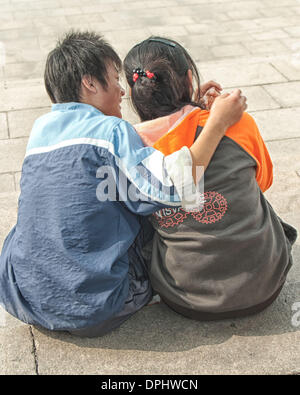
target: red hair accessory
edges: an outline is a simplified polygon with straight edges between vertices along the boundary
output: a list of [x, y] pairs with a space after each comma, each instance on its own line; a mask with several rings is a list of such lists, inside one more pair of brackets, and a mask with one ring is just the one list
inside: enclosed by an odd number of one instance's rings
[[153, 73], [148, 70], [146, 70], [146, 75], [149, 79], [153, 79], [155, 77], [154, 73]]
[[144, 77], [148, 77], [150, 79], [156, 79], [155, 74], [151, 72], [148, 70], [145, 71], [140, 68], [137, 68], [133, 70], [133, 82], [136, 82], [139, 77], [139, 76]]

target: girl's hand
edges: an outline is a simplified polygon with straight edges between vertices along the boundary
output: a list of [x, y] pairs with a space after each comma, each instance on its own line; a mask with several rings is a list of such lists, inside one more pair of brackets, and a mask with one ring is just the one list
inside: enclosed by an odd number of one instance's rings
[[202, 108], [204, 108], [209, 111], [216, 97], [220, 96], [222, 89], [221, 85], [216, 82], [211, 80], [201, 85], [200, 90], [200, 97], [199, 94], [199, 90], [196, 91], [194, 97], [195, 97], [194, 101], [199, 101], [199, 96], [200, 98], [200, 103]]
[[205, 94], [202, 98], [202, 104], [208, 112], [209, 111], [210, 111], [213, 104], [216, 98], [221, 95], [220, 91], [218, 91], [215, 87], [211, 87]]
[[[215, 89], [213, 89], [218, 95], [221, 93], [222, 89], [221, 85], [216, 82], [212, 80], [209, 81], [201, 85], [200, 90], [200, 96], [203, 97], [213, 88]], [[215, 97], [217, 97], [216, 95]]]

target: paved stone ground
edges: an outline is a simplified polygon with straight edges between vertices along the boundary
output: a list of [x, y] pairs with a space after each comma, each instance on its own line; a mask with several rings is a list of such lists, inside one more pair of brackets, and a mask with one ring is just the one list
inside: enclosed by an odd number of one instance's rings
[[[16, 219], [21, 168], [28, 136], [34, 119], [49, 110], [50, 104], [44, 89], [42, 79], [45, 57], [59, 35], [69, 29], [92, 29], [103, 33], [123, 57], [132, 45], [152, 34], [174, 37], [186, 46], [196, 60], [203, 80], [214, 79], [229, 90], [233, 87], [240, 87], [248, 97], [249, 111], [255, 118], [266, 141], [275, 166], [274, 186], [266, 193], [271, 203], [284, 219], [300, 230], [300, 0], [154, 0], [150, 2], [129, 0], [0, 0], [0, 246]], [[55, 334], [23, 324], [0, 310], [0, 374], [220, 374], [291, 374], [300, 372], [299, 326], [300, 320], [295, 311], [300, 301], [300, 238], [294, 249], [294, 266], [279, 298], [270, 308], [254, 317], [213, 323], [199, 323], [184, 318], [172, 312], [162, 303], [145, 308], [112, 334], [98, 339], [79, 339], [63, 334]], [[135, 122], [136, 117], [131, 113], [127, 98], [124, 102], [124, 118]]]

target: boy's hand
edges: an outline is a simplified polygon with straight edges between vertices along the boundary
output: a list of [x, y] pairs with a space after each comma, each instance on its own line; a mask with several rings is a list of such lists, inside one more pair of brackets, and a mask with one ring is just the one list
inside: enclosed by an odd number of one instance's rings
[[227, 129], [234, 124], [239, 121], [247, 107], [247, 98], [241, 95], [241, 89], [236, 89], [231, 93], [226, 93], [216, 97], [210, 111], [210, 115], [207, 121], [217, 126], [222, 130], [223, 129], [225, 134]]

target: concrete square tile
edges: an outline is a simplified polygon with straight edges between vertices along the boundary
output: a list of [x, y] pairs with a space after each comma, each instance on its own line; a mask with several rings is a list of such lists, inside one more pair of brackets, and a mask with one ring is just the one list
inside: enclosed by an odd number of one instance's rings
[[46, 93], [43, 82], [39, 79], [35, 80], [9, 81], [6, 84], [5, 88], [0, 86], [0, 111], [8, 111], [20, 109], [47, 107], [51, 104], [49, 99]]
[[26, 150], [27, 142], [28, 138], [18, 138], [20, 139], [0, 140], [0, 150], [1, 154], [0, 159], [0, 173], [5, 173], [12, 172], [21, 171], [22, 165], [24, 158]]
[[2, 249], [2, 245], [9, 232], [16, 223], [17, 217], [17, 209], [19, 192], [12, 192], [10, 193], [0, 193], [0, 219], [1, 217], [0, 226], [0, 250]]
[[11, 80], [9, 79], [18, 80], [31, 79], [35, 78], [39, 78], [43, 75], [44, 69], [44, 62], [25, 62], [23, 63], [13, 63], [9, 64], [4, 67], [4, 76], [5, 80]]
[[4, 43], [2, 42], [0, 42], [0, 78], [3, 78], [3, 68], [6, 63], [6, 48]]
[[284, 30], [292, 37], [300, 37], [300, 26], [294, 26], [290, 27], [286, 27]]
[[254, 39], [260, 41], [271, 40], [275, 39], [288, 38], [288, 34], [284, 31], [281, 29], [272, 29], [274, 30], [263, 31], [258, 33], [252, 32], [251, 34]]
[[166, 36], [171, 37], [183, 36], [187, 34], [187, 32], [184, 26], [148, 26], [149, 30], [152, 35]]
[[10, 328], [0, 328], [0, 341], [1, 345], [0, 362], [0, 374], [5, 375], [36, 375], [36, 367], [33, 352], [33, 348], [32, 337], [28, 325], [23, 325], [25, 326]]
[[278, 6], [280, 7], [275, 6], [277, 7], [271, 7], [261, 8], [260, 11], [261, 14], [266, 17], [273, 17], [288, 16], [292, 16], [296, 13], [290, 7], [286, 7]]
[[[299, 211], [300, 197], [299, 193], [300, 183], [300, 178], [298, 177], [296, 172], [299, 164], [299, 159], [300, 138], [294, 139], [278, 141], [270, 141], [266, 143], [269, 152], [273, 163], [274, 177], [273, 184], [270, 189], [265, 193], [267, 197], [277, 213], [285, 219], [287, 220], [294, 216], [291, 224], [297, 227], [300, 232]], [[296, 243], [300, 244], [299, 236]]]
[[13, 41], [18, 39], [19, 37], [19, 33], [17, 29], [10, 29], [8, 30], [0, 30], [0, 40], [3, 41]]
[[11, 329], [16, 327], [27, 326], [27, 325], [22, 322], [14, 317], [8, 313], [0, 306], [0, 328], [2, 328]]
[[187, 35], [180, 37], [176, 38], [180, 43], [182, 45], [189, 48], [194, 46], [195, 47], [199, 47], [204, 46], [202, 47], [210, 46], [208, 47], [215, 46], [219, 44], [220, 44], [218, 37], [210, 35], [200, 34], [196, 34], [192, 35]]
[[290, 81], [300, 80], [300, 45], [298, 51], [288, 55], [285, 60], [278, 60], [272, 61], [272, 65], [282, 74]]
[[197, 34], [206, 34], [206, 35], [210, 34], [214, 35], [223, 33], [226, 30], [216, 21], [202, 21], [199, 23], [191, 24], [186, 26], [188, 33], [192, 35]]
[[245, 55], [249, 55], [249, 52], [244, 46], [239, 43], [236, 43], [232, 44], [225, 44], [217, 46], [211, 47], [211, 51], [214, 56], [218, 58], [235, 57], [243, 56]]
[[[17, 64], [30, 63], [36, 63], [45, 62], [47, 53], [39, 48], [33, 48], [27, 46], [22, 49], [18, 50], [19, 49], [8, 49], [6, 53], [6, 66], [7, 66], [6, 70], [9, 76], [13, 76], [14, 73], [17, 73], [17, 69], [23, 68], [20, 66], [16, 66]], [[12, 70], [9, 70], [10, 64], [14, 64]], [[37, 78], [37, 74], [32, 73], [36, 77], [31, 78]], [[27, 70], [27, 74], [31, 74]], [[37, 68], [43, 66], [39, 65]], [[26, 69], [25, 64], [23, 67]], [[43, 73], [38, 76], [40, 77]]]
[[8, 121], [10, 133], [10, 138], [26, 137], [30, 134], [34, 121], [39, 117], [48, 112], [51, 111], [51, 107], [41, 108], [24, 110], [14, 111], [8, 112]]
[[299, 52], [300, 50], [300, 38], [284, 38], [286, 39], [281, 39], [281, 42], [285, 44], [292, 52]]
[[34, 9], [36, 10], [30, 9], [24, 9], [22, 10], [16, 11], [12, 14], [14, 14], [14, 19], [18, 20], [21, 19], [21, 20], [28, 19], [32, 20], [41, 18], [45, 18], [47, 14], [46, 11], [47, 10], [40, 10]]
[[7, 12], [6, 10], [1, 7], [2, 8], [2, 12], [0, 16], [0, 21], [6, 23], [4, 22], [12, 21], [14, 20], [14, 16], [12, 12], [10, 11], [13, 11], [9, 8]]
[[5, 193], [15, 192], [15, 184], [14, 175], [9, 173], [4, 173], [6, 174], [0, 173], [0, 194]]
[[187, 47], [189, 53], [192, 57], [195, 62], [206, 62], [214, 60], [216, 58], [213, 54], [211, 50], [210, 46], [201, 46], [194, 45], [190, 46], [186, 46], [186, 49]]
[[[278, 109], [263, 111], [257, 111], [252, 114], [256, 121], [263, 137], [267, 141], [276, 140], [280, 140], [294, 138], [300, 138], [300, 131], [299, 127], [300, 121], [300, 107], [294, 107], [296, 108]], [[300, 142], [299, 144], [299, 151], [300, 149]]]
[[283, 29], [288, 26], [292, 26], [296, 24], [298, 24], [294, 21], [298, 19], [298, 16], [293, 15], [295, 16], [286, 16], [268, 17], [256, 19], [254, 21], [258, 26], [262, 28], [275, 29]]
[[286, 81], [286, 78], [269, 64], [267, 63], [261, 63], [245, 64], [241, 65], [239, 60], [231, 62], [233, 64], [216, 65], [202, 67], [199, 64], [199, 69], [205, 80], [209, 80], [212, 79], [217, 81], [224, 87], [235, 87], [257, 85], [275, 82], [282, 82]]
[[286, 83], [278, 84], [265, 85], [264, 87], [269, 94], [278, 102], [284, 107], [291, 107], [300, 106], [300, 81], [296, 82], [290, 82]]
[[[243, 95], [247, 96], [247, 106], [248, 104], [247, 112], [250, 112], [266, 110], [279, 108], [280, 104], [275, 101], [263, 88], [259, 86], [255, 86], [251, 87], [239, 87], [241, 90]], [[233, 89], [224, 89], [224, 94], [226, 91], [230, 93]]]
[[274, 374], [292, 372], [297, 368], [298, 354], [295, 345], [300, 338], [300, 333], [291, 324], [291, 313], [290, 304], [295, 296], [296, 288], [290, 284], [273, 305], [260, 314], [242, 319], [228, 320], [213, 322], [199, 322], [187, 319], [173, 312], [162, 303], [144, 308], [123, 324], [121, 328], [101, 338], [87, 339], [73, 337], [65, 333], [56, 333], [34, 328], [33, 332], [37, 347], [38, 362], [40, 374], [158, 374]]
[[252, 19], [262, 17], [262, 15], [260, 11], [260, 9], [256, 9], [254, 6], [252, 9], [244, 9], [246, 10], [240, 9], [241, 10], [231, 11], [227, 12], [227, 15], [233, 20]]
[[[244, 45], [250, 52], [251, 53], [255, 55], [260, 54], [265, 55], [269, 54], [282, 53], [288, 53], [290, 52], [289, 48], [282, 43], [277, 40], [273, 40], [259, 41], [251, 40], [253, 41], [247, 41], [243, 43]], [[286, 55], [289, 56], [289, 54]]]
[[220, 35], [217, 36], [219, 43], [224, 44], [229, 44], [242, 42], [246, 42], [253, 41], [253, 39], [251, 35], [246, 33], [241, 35], [240, 32], [236, 32], [234, 33], [227, 33]]
[[9, 137], [8, 134], [7, 116], [6, 113], [0, 113], [0, 139], [7, 139]]
[[18, 193], [20, 193], [20, 184], [22, 172], [16, 172], [14, 173], [15, 183], [15, 188]]

